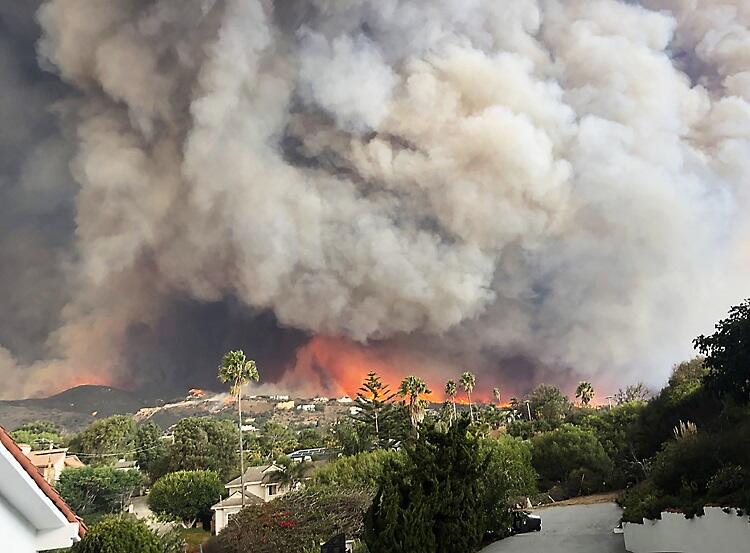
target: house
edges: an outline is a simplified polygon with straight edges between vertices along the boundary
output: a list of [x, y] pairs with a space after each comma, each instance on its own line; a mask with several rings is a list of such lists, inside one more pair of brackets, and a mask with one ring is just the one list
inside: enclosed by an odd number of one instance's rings
[[352, 399], [348, 396], [343, 396], [335, 400], [339, 403], [353, 403], [354, 400]]
[[361, 407], [357, 406], [353, 406], [349, 407], [349, 412], [351, 416], [357, 415], [357, 414], [361, 413], [363, 409]]
[[139, 468], [136, 461], [127, 461], [124, 459], [119, 459], [113, 466], [114, 469], [119, 470], [139, 470]]
[[327, 450], [321, 447], [322, 448], [313, 448], [296, 450], [288, 455], [289, 459], [296, 462], [308, 461], [312, 461], [314, 457], [320, 456], [325, 454]]
[[294, 409], [295, 404], [294, 400], [290, 400], [292, 401], [288, 401], [280, 402], [275, 405], [275, 409], [278, 410], [290, 410]]
[[[217, 534], [228, 525], [232, 517], [238, 513], [242, 508], [242, 498], [238, 489], [230, 494], [227, 498], [212, 506], [211, 508], [214, 512], [212, 524], [214, 533]], [[249, 492], [245, 492], [245, 506], [252, 505], [263, 504], [264, 500]]]
[[[289, 491], [289, 486], [280, 482], [280, 477], [285, 468], [275, 464], [261, 466], [249, 467], [245, 470], [244, 481], [245, 491], [259, 497], [262, 501], [267, 502], [273, 500]], [[241, 488], [241, 479], [239, 476], [225, 485], [230, 495]]]
[[[280, 477], [285, 468], [274, 464], [260, 466], [248, 467], [244, 475], [245, 505], [261, 504], [277, 498], [291, 490], [289, 484], [282, 482]], [[214, 532], [218, 534], [229, 522], [232, 517], [242, 509], [241, 480], [239, 476], [225, 485], [228, 493], [226, 498], [211, 507], [214, 512], [213, 525]]]
[[4, 429], [0, 426], [0, 537], [3, 551], [15, 553], [31, 553], [55, 549], [68, 548], [83, 537], [86, 531], [86, 527]]
[[313, 404], [305, 404], [297, 406], [297, 410], [300, 410], [304, 412], [313, 412], [316, 410], [316, 406]]
[[316, 397], [312, 399], [313, 403], [327, 403], [330, 401], [329, 398], [325, 397]]
[[269, 398], [269, 399], [277, 401], [287, 401], [289, 400], [289, 396], [287, 395], [271, 395]]
[[30, 446], [22, 444], [19, 446], [21, 450], [42, 475], [49, 484], [54, 485], [57, 481], [65, 468], [77, 468], [85, 466], [76, 455], [67, 455], [68, 448], [62, 448], [32, 451]]

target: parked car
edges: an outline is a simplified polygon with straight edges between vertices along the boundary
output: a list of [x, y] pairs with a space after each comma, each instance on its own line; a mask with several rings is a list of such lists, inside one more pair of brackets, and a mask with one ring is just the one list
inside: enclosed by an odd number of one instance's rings
[[512, 527], [512, 533], [515, 534], [525, 533], [535, 531], [541, 531], [542, 521], [541, 517], [537, 515], [534, 515], [527, 511], [522, 510], [513, 512]]

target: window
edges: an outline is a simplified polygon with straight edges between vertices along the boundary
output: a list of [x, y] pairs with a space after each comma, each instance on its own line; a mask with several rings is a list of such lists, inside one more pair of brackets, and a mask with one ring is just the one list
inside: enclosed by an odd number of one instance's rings
[[273, 485], [269, 485], [267, 488], [268, 492], [267, 492], [269, 496], [276, 495], [277, 493], [277, 485], [275, 484]]

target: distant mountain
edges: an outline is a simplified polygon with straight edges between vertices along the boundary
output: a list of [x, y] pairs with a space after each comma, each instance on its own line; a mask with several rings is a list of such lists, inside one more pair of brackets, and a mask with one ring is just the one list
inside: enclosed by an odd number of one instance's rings
[[42, 419], [51, 420], [70, 432], [79, 430], [94, 420], [117, 414], [135, 413], [142, 408], [163, 405], [165, 400], [144, 392], [132, 392], [106, 386], [90, 385], [81, 385], [46, 398], [0, 401], [0, 424], [10, 431], [26, 422]]

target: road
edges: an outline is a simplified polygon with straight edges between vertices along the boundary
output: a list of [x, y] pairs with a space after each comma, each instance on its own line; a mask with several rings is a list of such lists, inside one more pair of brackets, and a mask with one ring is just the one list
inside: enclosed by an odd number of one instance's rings
[[613, 503], [599, 503], [597, 504], [564, 506], [539, 509], [534, 513], [542, 517], [542, 531], [514, 536], [490, 545], [481, 551], [481, 553], [621, 553], [626, 552], [622, 534], [613, 534], [612, 530], [619, 522], [621, 515], [621, 509]]

